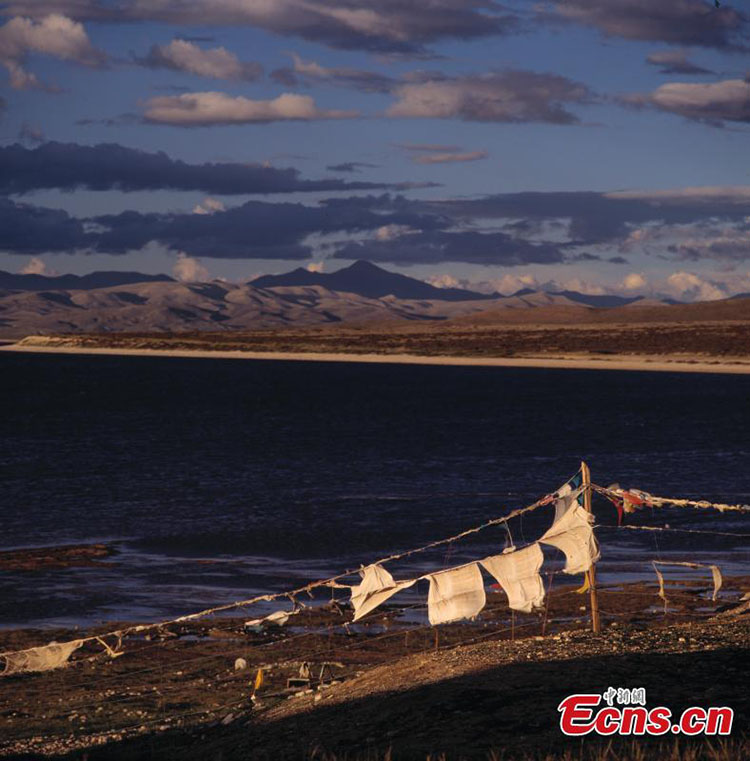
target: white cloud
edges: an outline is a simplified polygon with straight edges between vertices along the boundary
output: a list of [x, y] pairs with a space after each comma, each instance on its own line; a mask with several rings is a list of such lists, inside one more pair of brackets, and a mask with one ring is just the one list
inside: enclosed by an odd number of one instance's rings
[[145, 117], [148, 122], [188, 127], [195, 126], [261, 123], [290, 120], [308, 121], [313, 120], [355, 118], [359, 113], [352, 111], [319, 109], [311, 96], [285, 93], [272, 100], [254, 100], [241, 96], [232, 96], [218, 92], [198, 92], [172, 96], [162, 96], [149, 99], [145, 105]]
[[196, 205], [193, 209], [193, 214], [208, 215], [221, 211], [225, 211], [225, 205], [220, 200], [209, 197], [206, 197], [201, 203]]
[[243, 62], [235, 55], [223, 47], [204, 49], [193, 43], [182, 39], [176, 39], [167, 45], [154, 45], [146, 58], [138, 60], [145, 65], [156, 68], [166, 68], [194, 74], [205, 77], [226, 80], [257, 80], [262, 74], [262, 67], [257, 62]]
[[19, 271], [20, 274], [30, 274], [50, 276], [55, 276], [59, 274], [56, 270], [49, 268], [47, 264], [39, 257], [32, 257]]
[[390, 224], [378, 228], [375, 232], [375, 238], [379, 241], [390, 241], [405, 235], [419, 232], [407, 225]]
[[25, 70], [24, 65], [29, 53], [39, 53], [89, 66], [98, 66], [103, 64], [106, 56], [92, 45], [82, 24], [59, 14], [52, 14], [37, 21], [27, 18], [18, 17], [12, 18], [0, 28], [0, 62], [10, 73], [10, 85], [15, 89], [51, 89], [42, 84], [35, 75]]
[[462, 288], [462, 281], [455, 277], [449, 274], [437, 274], [427, 278], [426, 282], [438, 288]]
[[177, 259], [173, 267], [172, 272], [175, 278], [183, 282], [203, 282], [208, 280], [210, 276], [208, 271], [201, 263], [199, 259], [189, 256], [183, 252], [177, 253]]
[[498, 292], [504, 295], [509, 295], [526, 288], [536, 290], [541, 287], [535, 276], [529, 274], [523, 275], [505, 274], [497, 278], [489, 278], [481, 280], [472, 280], [468, 278], [460, 278], [444, 273], [431, 276], [425, 281], [435, 286], [443, 288], [460, 288], [481, 293], [491, 294]]
[[670, 82], [663, 85], [650, 94], [630, 96], [625, 100], [637, 105], [651, 105], [663, 110], [678, 114], [684, 117], [721, 125], [724, 121], [743, 122], [750, 122], [750, 82], [742, 79], [736, 79], [709, 83]]
[[729, 294], [726, 283], [707, 280], [693, 272], [679, 271], [670, 275], [666, 281], [666, 288], [669, 293], [679, 300], [700, 301], [708, 301], [726, 298]]
[[648, 282], [642, 273], [630, 273], [622, 280], [622, 288], [627, 291], [634, 291], [642, 289], [647, 286]]

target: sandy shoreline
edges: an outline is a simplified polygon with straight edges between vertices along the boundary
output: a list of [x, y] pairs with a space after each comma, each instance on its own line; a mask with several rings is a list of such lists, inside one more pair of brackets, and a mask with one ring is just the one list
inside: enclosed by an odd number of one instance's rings
[[720, 360], [712, 361], [701, 358], [637, 356], [610, 355], [604, 358], [571, 355], [515, 357], [489, 357], [435, 356], [408, 354], [395, 354], [315, 352], [281, 352], [185, 350], [106, 348], [9, 344], [0, 347], [0, 352], [23, 352], [57, 354], [73, 354], [214, 359], [376, 363], [381, 364], [412, 364], [442, 366], [508, 367], [586, 370], [606, 370], [737, 374], [750, 374], [750, 358], [733, 361]]

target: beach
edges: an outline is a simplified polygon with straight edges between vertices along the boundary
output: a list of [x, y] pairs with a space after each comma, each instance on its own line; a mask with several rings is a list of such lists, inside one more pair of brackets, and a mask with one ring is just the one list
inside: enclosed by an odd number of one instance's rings
[[28, 340], [0, 347], [0, 352], [27, 352], [47, 354], [78, 354], [96, 356], [122, 356], [167, 357], [203, 359], [232, 359], [286, 361], [341, 362], [472, 367], [550, 368], [580, 370], [605, 370], [662, 372], [750, 374], [750, 357], [714, 358], [695, 355], [624, 355], [612, 354], [597, 357], [579, 354], [552, 354], [504, 357], [433, 355], [394, 353], [390, 354], [366, 352], [359, 353], [307, 351], [266, 351], [187, 348], [140, 348], [76, 345], [75, 339], [65, 339], [56, 344], [53, 339], [43, 339], [36, 343]]

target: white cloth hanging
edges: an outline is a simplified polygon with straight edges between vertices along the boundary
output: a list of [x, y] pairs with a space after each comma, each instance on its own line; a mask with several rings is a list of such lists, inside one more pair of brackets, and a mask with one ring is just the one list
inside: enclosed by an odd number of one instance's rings
[[371, 565], [359, 572], [363, 580], [359, 585], [351, 587], [351, 603], [355, 611], [353, 621], [357, 621], [383, 603], [396, 593], [412, 586], [416, 583], [416, 579], [400, 581], [396, 582], [388, 571], [378, 565]]
[[473, 564], [447, 570], [426, 576], [430, 583], [428, 598], [428, 617], [432, 625], [450, 622], [466, 618], [474, 618], [482, 610], [486, 603], [484, 583], [478, 564]]
[[248, 628], [261, 627], [266, 624], [273, 624], [279, 626], [285, 625], [291, 616], [296, 615], [299, 611], [295, 610], [291, 611], [278, 610], [264, 617], [246, 621], [243, 625]]
[[544, 589], [542, 579], [539, 572], [543, 562], [543, 554], [538, 544], [534, 544], [520, 550], [486, 558], [480, 562], [485, 569], [496, 579], [507, 595], [510, 608], [528, 613], [533, 609], [542, 605], [544, 598]]
[[550, 529], [540, 538], [540, 542], [557, 547], [565, 554], [566, 562], [564, 572], [568, 574], [575, 574], [588, 571], [591, 567], [600, 557], [599, 547], [592, 528], [593, 516], [577, 503], [577, 498], [581, 490], [574, 490], [556, 503], [556, 518]]
[[712, 601], [716, 601], [719, 591], [723, 584], [723, 580], [721, 572], [717, 565], [709, 565], [689, 562], [667, 561], [652, 561], [652, 565], [657, 575], [659, 586], [659, 591], [658, 596], [666, 602], [666, 598], [664, 582], [664, 578], [658, 567], [659, 565], [666, 566], [680, 566], [695, 569], [711, 569], [714, 588], [712, 596]]
[[41, 672], [55, 669], [66, 665], [73, 652], [82, 646], [84, 640], [76, 640], [62, 643], [50, 643], [49, 645], [32, 648], [26, 650], [4, 653], [0, 653], [0, 659], [4, 660], [5, 664], [4, 670], [0, 674], [9, 675], [18, 673]]
[[566, 483], [553, 495], [555, 498], [555, 523], [562, 519], [565, 515], [574, 505], [579, 504], [578, 499], [583, 492], [583, 487], [581, 486], [574, 489], [570, 483]]

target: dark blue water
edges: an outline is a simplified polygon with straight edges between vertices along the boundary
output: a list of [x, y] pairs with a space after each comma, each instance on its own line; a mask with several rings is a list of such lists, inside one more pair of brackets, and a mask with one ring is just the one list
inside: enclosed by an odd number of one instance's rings
[[[32, 355], [0, 354], [1, 545], [5, 548], [107, 540], [120, 549], [112, 568], [0, 574], [0, 624], [80, 622], [173, 615], [264, 591], [281, 590], [472, 526], [554, 490], [588, 460], [596, 483], [618, 482], [658, 494], [750, 503], [750, 377], [628, 372]], [[707, 559], [747, 571], [749, 539], [603, 530], [602, 574], [636, 573], [656, 556]], [[646, 524], [750, 533], [749, 517], [671, 510], [633, 518]], [[508, 535], [497, 527], [475, 539], [419, 559], [419, 567], [432, 568], [503, 546]], [[549, 525], [549, 515], [535, 514], [511, 525], [516, 543], [535, 538]], [[615, 512], [604, 502], [595, 506], [599, 522], [613, 525]]]

